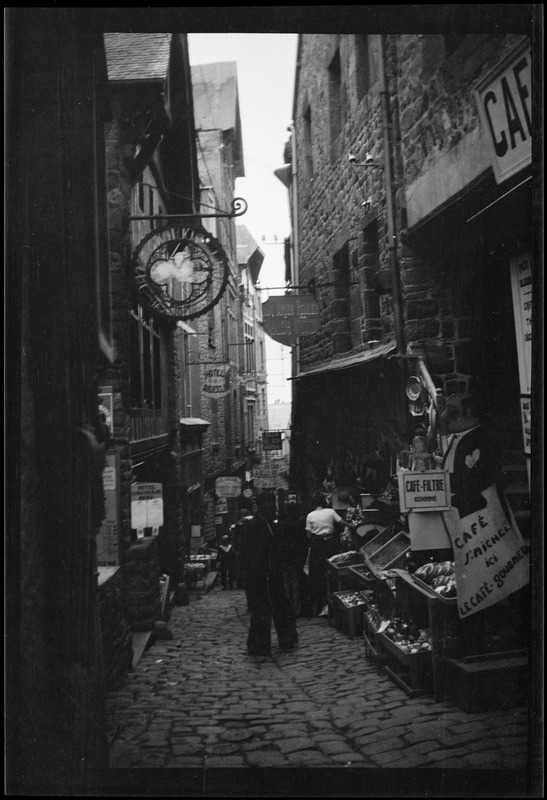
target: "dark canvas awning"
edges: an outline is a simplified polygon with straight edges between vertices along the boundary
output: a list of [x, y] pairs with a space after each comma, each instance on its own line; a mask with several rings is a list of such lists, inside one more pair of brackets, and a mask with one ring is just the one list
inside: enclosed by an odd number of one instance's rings
[[315, 375], [320, 375], [326, 373], [358, 366], [386, 356], [396, 350], [395, 342], [383, 345], [380, 345], [369, 351], [342, 358], [314, 367], [302, 369], [294, 378], [297, 379]]

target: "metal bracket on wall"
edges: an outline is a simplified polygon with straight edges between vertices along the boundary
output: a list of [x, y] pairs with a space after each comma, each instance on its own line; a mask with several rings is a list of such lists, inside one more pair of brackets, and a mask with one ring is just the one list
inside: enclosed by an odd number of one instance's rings
[[198, 213], [176, 214], [145, 215], [133, 216], [128, 217], [132, 221], [157, 220], [175, 220], [187, 218], [232, 218], [241, 216], [246, 213], [248, 206], [247, 202], [242, 198], [234, 198], [231, 203], [232, 211], [223, 211], [216, 213]]

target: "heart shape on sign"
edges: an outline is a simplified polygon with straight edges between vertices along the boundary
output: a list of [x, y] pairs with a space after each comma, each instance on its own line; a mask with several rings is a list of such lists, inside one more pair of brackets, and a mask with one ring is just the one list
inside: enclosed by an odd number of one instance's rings
[[468, 468], [471, 469], [473, 468], [480, 457], [480, 450], [476, 448], [473, 452], [465, 457], [465, 463]]

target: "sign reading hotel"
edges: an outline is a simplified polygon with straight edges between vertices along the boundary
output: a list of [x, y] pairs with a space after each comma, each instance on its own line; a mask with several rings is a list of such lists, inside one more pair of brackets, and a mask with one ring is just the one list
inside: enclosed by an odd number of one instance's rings
[[163, 506], [162, 483], [152, 483], [136, 482], [131, 485], [131, 528], [137, 531], [137, 538], [144, 538], [144, 528], [152, 528], [152, 535], [157, 535], [159, 532], [159, 527], [164, 524], [163, 515]]
[[501, 183], [531, 163], [532, 116], [531, 55], [530, 45], [526, 45], [510, 55], [484, 78], [474, 92], [481, 122], [489, 143], [492, 154], [492, 165], [497, 183]]
[[225, 291], [229, 274], [228, 260], [219, 242], [203, 229], [195, 229], [187, 225], [172, 225], [165, 228], [153, 230], [141, 240], [134, 253], [132, 261], [136, 286], [142, 298], [154, 312], [179, 320], [189, 320], [203, 315], [218, 303]]
[[212, 364], [205, 367], [202, 388], [203, 394], [209, 397], [216, 398], [224, 396], [229, 393], [230, 389], [228, 385], [228, 378], [230, 366], [225, 364]]
[[320, 309], [319, 304], [312, 295], [284, 295], [282, 296], [271, 296], [262, 306], [264, 329], [271, 338], [287, 346], [292, 346], [296, 344], [299, 336], [308, 336], [320, 330]]
[[426, 471], [403, 470], [398, 472], [399, 500], [401, 511], [416, 511], [445, 510], [451, 507], [449, 472], [440, 470]]

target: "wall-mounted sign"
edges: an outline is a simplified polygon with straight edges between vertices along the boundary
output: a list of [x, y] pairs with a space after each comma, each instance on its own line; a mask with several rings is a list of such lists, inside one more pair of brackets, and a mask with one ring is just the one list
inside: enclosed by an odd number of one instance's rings
[[520, 387], [521, 394], [531, 394], [532, 336], [532, 266], [529, 254], [523, 254], [511, 261], [511, 276], [514, 316], [518, 358]]
[[271, 338], [287, 346], [294, 346], [299, 336], [308, 336], [320, 330], [320, 306], [312, 295], [284, 295], [282, 296], [271, 296], [262, 306], [264, 329]]
[[139, 243], [133, 255], [133, 265], [135, 281], [140, 294], [151, 309], [170, 317], [180, 320], [196, 318], [208, 312], [220, 299], [224, 293], [229, 275], [228, 260], [219, 242], [202, 228], [196, 229], [186, 225], [174, 225], [152, 231]]
[[228, 505], [226, 497], [219, 497], [215, 505], [215, 515], [228, 514]]
[[241, 493], [241, 478], [229, 476], [227, 477], [221, 477], [216, 479], [215, 484], [215, 493], [217, 498], [226, 497], [238, 497]]
[[399, 491], [399, 502], [401, 511], [417, 511], [444, 510], [451, 508], [451, 501], [449, 473], [441, 470], [429, 471], [407, 470], [399, 470], [397, 474]]
[[482, 80], [475, 91], [475, 96], [482, 125], [486, 133], [492, 153], [492, 165], [497, 183], [501, 183], [531, 163], [532, 112], [531, 59], [530, 45], [523, 45], [519, 50], [511, 54]]
[[137, 531], [137, 538], [144, 538], [144, 529], [148, 528], [152, 528], [152, 535], [157, 535], [159, 532], [159, 527], [163, 525], [163, 504], [162, 483], [154, 483], [136, 482], [131, 485], [131, 528]]
[[230, 392], [230, 388], [228, 384], [230, 365], [226, 364], [212, 364], [205, 366], [202, 387], [202, 392], [205, 396], [216, 398], [224, 396]]
[[281, 431], [264, 431], [262, 434], [262, 446], [264, 451], [282, 450], [282, 435]]
[[118, 538], [119, 524], [118, 518], [119, 512], [118, 453], [106, 453], [106, 465], [103, 472], [103, 485], [105, 501], [105, 516], [96, 540], [97, 552], [97, 565], [102, 567], [119, 565], [119, 542]]

